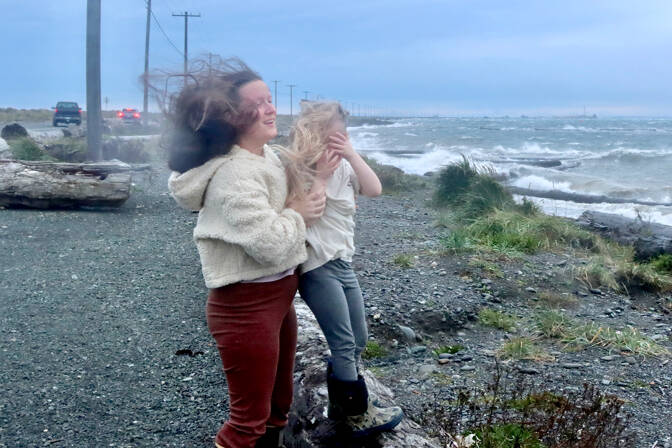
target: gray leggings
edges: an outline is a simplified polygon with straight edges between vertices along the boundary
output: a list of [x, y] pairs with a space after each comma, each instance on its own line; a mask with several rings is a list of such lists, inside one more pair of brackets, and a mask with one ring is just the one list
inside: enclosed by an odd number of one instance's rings
[[358, 376], [357, 367], [361, 353], [364, 349], [367, 341], [367, 331], [362, 294], [355, 274], [348, 262], [338, 259], [329, 262], [300, 276], [299, 285], [300, 295], [310, 308], [315, 316], [325, 336], [331, 352], [331, 359], [334, 376], [338, 379], [344, 381], [356, 381]]

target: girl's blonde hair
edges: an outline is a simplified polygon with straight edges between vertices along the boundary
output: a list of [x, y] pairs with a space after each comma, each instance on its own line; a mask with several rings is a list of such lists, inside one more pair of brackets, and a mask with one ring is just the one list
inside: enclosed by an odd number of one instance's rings
[[303, 198], [313, 181], [316, 173], [315, 167], [317, 162], [327, 148], [329, 139], [327, 132], [336, 122], [346, 123], [347, 113], [338, 102], [301, 101], [301, 111], [290, 132], [290, 142], [289, 147], [283, 154], [287, 173], [289, 197], [294, 198]]

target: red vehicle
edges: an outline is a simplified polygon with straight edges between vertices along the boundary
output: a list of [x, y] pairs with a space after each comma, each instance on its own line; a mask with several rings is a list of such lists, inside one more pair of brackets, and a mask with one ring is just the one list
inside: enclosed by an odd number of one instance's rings
[[141, 125], [141, 116], [140, 112], [136, 109], [130, 108], [125, 108], [117, 112], [117, 116], [123, 123], [128, 124]]

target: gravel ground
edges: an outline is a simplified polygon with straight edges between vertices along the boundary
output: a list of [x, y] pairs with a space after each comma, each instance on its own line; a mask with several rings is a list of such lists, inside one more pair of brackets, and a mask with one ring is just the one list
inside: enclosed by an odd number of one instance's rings
[[[204, 309], [206, 293], [191, 233], [197, 215], [178, 209], [166, 191], [167, 170], [156, 168], [152, 175], [138, 178], [131, 199], [116, 211], [64, 211], [0, 210], [0, 246], [5, 253], [0, 270], [0, 379], [5, 387], [0, 399], [0, 447], [147, 447], [151, 446], [208, 447], [227, 412], [227, 391], [217, 352], [205, 324]], [[582, 261], [562, 252], [500, 262], [501, 279], [469, 263], [471, 255], [437, 256], [439, 230], [433, 226], [434, 214], [423, 202], [430, 192], [422, 191], [411, 194], [359, 200], [357, 245], [360, 252], [354, 263], [364, 292], [372, 337], [388, 347], [389, 355], [366, 362], [394, 392], [408, 417], [422, 421], [422, 408], [452, 394], [460, 385], [479, 386], [490, 380], [494, 353], [512, 334], [479, 325], [474, 316], [485, 305], [525, 317], [535, 307], [534, 295], [525, 288], [565, 290], [576, 295], [580, 288], [567, 279], [569, 267]], [[571, 353], [550, 342], [544, 342], [556, 360], [542, 363], [522, 362], [534, 378], [543, 378], [570, 392], [588, 381], [627, 400], [638, 447], [670, 446], [672, 433], [672, 364], [664, 358], [645, 358], [597, 347]], [[568, 312], [574, 316], [616, 327], [632, 324], [650, 335], [659, 335], [659, 343], [671, 349], [672, 319], [658, 304], [663, 298], [648, 296], [631, 298], [604, 292], [577, 296], [580, 304]], [[456, 342], [466, 348], [450, 362], [440, 366], [430, 350]], [[399, 254], [410, 255], [414, 266], [404, 269], [391, 261]], [[400, 324], [413, 329], [417, 338], [405, 341]]]

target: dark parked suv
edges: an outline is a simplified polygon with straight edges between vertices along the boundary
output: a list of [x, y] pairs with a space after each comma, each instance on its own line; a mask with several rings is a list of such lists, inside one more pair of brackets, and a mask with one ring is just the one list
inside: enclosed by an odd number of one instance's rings
[[54, 109], [53, 122], [53, 126], [57, 126], [62, 123], [68, 124], [70, 123], [74, 123], [81, 126], [81, 110], [76, 102], [58, 102]]

